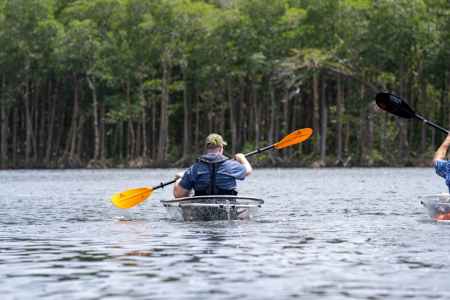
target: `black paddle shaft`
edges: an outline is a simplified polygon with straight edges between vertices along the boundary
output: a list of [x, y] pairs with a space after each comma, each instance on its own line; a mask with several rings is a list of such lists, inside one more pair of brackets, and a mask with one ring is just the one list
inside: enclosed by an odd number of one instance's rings
[[[244, 154], [245, 157], [247, 157], [255, 155], [266, 151], [274, 148], [275, 146], [275, 144], [272, 145], [260, 148], [257, 149], [248, 153]], [[224, 153], [224, 155], [230, 159], [232, 159], [231, 155]]]
[[273, 145], [268, 146], [260, 148], [257, 149], [253, 151], [246, 154], [244, 155], [247, 157], [252, 156], [271, 149], [275, 147], [274, 143]]
[[162, 182], [158, 185], [152, 188], [154, 190], [165, 187], [166, 186], [176, 182], [177, 179], [173, 179], [173, 180], [166, 182]]
[[418, 119], [422, 121], [426, 124], [431, 126], [447, 134], [450, 132], [448, 130], [430, 121], [415, 112], [404, 100], [397, 96], [393, 94], [386, 92], [381, 92], [376, 95], [376, 102], [379, 107], [384, 110], [390, 113], [400, 117], [409, 119], [414, 118]]
[[449, 130], [446, 129], [428, 120], [422, 116], [416, 113], [414, 117], [422, 121], [426, 124], [431, 126], [441, 131], [446, 134], [449, 134]]

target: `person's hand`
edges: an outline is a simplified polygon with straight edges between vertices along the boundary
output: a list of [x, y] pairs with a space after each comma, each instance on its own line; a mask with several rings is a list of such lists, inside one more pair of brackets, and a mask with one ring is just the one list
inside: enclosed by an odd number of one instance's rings
[[175, 179], [177, 179], [177, 180], [183, 177], [184, 173], [184, 171], [182, 171], [177, 173], [176, 172]]
[[252, 168], [250, 164], [244, 154], [240, 153], [239, 153], [235, 155], [235, 160], [237, 161], [245, 167], [246, 171], [246, 176], [250, 175], [252, 172]]
[[241, 153], [237, 153], [236, 155], [235, 153], [235, 160], [241, 163], [244, 163], [242, 162], [246, 161], [245, 155]]

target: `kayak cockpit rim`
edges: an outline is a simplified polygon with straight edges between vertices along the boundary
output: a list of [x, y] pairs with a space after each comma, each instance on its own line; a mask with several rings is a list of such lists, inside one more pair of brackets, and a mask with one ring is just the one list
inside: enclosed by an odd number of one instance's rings
[[167, 210], [171, 218], [180, 221], [204, 221], [235, 220], [246, 220], [251, 219], [257, 214], [257, 210], [262, 207], [264, 201], [258, 198], [232, 195], [207, 195], [203, 196], [187, 197], [169, 200], [162, 200], [160, 201]]
[[265, 203], [262, 199], [251, 197], [242, 196], [228, 195], [207, 195], [205, 196], [200, 196], [186, 197], [168, 200], [163, 200], [159, 201], [164, 205], [165, 204], [175, 204], [192, 203], [193, 201], [198, 202], [206, 202], [210, 200], [214, 200], [218, 201], [222, 200], [226, 201], [233, 200], [237, 201], [241, 200], [245, 200], [250, 202], [254, 202], [256, 205], [260, 206]]

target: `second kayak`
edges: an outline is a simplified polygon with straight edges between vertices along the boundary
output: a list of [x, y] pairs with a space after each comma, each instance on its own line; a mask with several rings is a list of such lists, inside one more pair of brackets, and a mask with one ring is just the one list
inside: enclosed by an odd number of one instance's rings
[[437, 221], [450, 221], [450, 194], [443, 193], [445, 194], [432, 195], [424, 197], [421, 203], [426, 209], [431, 218]]

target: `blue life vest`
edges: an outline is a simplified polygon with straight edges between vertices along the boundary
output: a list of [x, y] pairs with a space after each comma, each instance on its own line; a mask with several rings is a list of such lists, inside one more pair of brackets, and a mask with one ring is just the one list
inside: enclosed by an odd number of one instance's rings
[[217, 170], [219, 166], [229, 159], [227, 158], [219, 158], [213, 161], [205, 159], [201, 157], [197, 159], [197, 163], [206, 164], [209, 170], [210, 179], [207, 188], [203, 190], [195, 190], [195, 196], [214, 195], [238, 195], [237, 191], [233, 189], [229, 190], [220, 189], [216, 185], [216, 180]]

